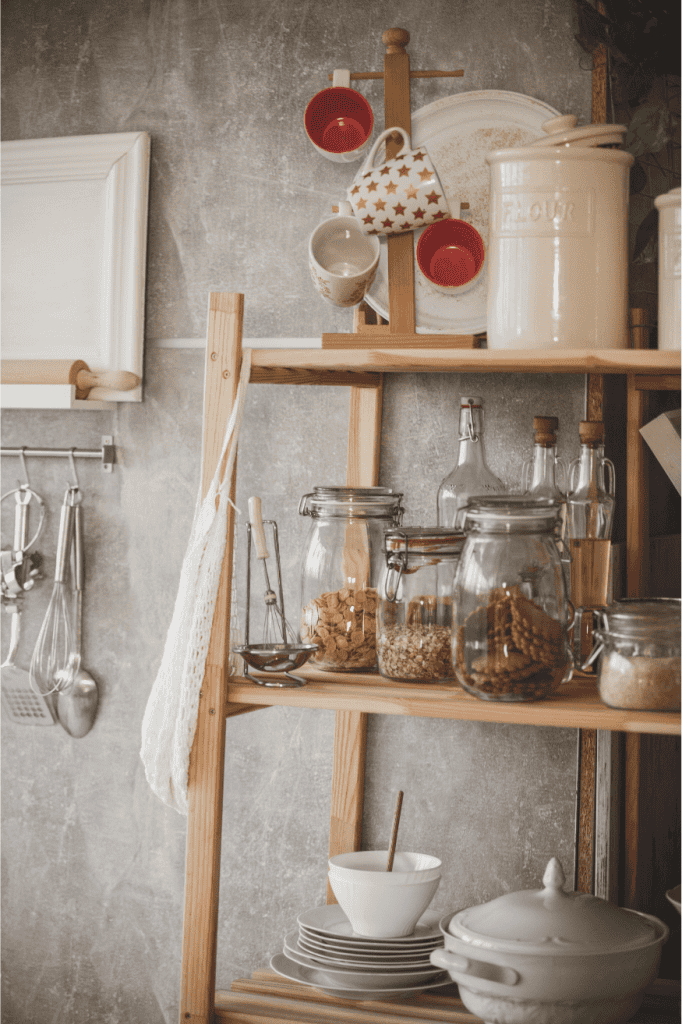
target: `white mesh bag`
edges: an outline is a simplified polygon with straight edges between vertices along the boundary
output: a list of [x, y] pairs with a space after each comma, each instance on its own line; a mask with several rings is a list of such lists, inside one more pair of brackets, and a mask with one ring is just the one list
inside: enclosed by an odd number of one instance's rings
[[[250, 370], [251, 351], [243, 350], [241, 373], [236, 398], [226, 429], [222, 450], [213, 479], [203, 500], [200, 487], [187, 549], [184, 557], [172, 620], [168, 631], [161, 663], [149, 697], [142, 723], [141, 757], [149, 785], [162, 801], [186, 816], [188, 809], [188, 774], [190, 753], [196, 729], [199, 701], [226, 543], [229, 493]], [[226, 456], [226, 461], [222, 484], [220, 480], [220, 468]]]

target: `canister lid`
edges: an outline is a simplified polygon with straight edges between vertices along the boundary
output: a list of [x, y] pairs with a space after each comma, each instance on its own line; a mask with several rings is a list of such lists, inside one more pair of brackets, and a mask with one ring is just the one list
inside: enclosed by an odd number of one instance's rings
[[462, 532], [445, 527], [407, 527], [398, 529], [389, 528], [384, 535], [384, 549], [386, 553], [407, 551], [408, 559], [410, 555], [449, 556], [459, 555], [466, 539], [466, 535]]
[[551, 858], [544, 873], [542, 889], [521, 891], [501, 896], [489, 902], [458, 912], [450, 921], [448, 931], [462, 941], [480, 949], [552, 956], [623, 952], [644, 947], [667, 936], [668, 927], [655, 917], [623, 909], [591, 894], [564, 892], [565, 877], [561, 864], [556, 858]]
[[517, 532], [550, 532], [554, 530], [557, 518], [561, 510], [560, 504], [550, 499], [539, 499], [517, 494], [493, 495], [472, 496], [464, 509], [464, 527], [466, 532], [473, 527], [484, 531], [512, 533]]
[[616, 124], [593, 124], [577, 127], [577, 117], [573, 115], [562, 115], [544, 122], [542, 126], [545, 135], [528, 144], [532, 147], [545, 147], [550, 146], [591, 148], [606, 146], [619, 146], [623, 144], [628, 126]]
[[658, 196], [654, 200], [654, 204], [658, 210], [668, 207], [679, 207], [681, 203], [681, 187], [677, 187], [672, 189], [668, 192]]
[[680, 640], [681, 613], [682, 601], [677, 598], [664, 598], [630, 599], [626, 598], [615, 602], [601, 612], [605, 633], [625, 639], [654, 641], [672, 637], [677, 644]]
[[345, 517], [401, 517], [403, 510], [401, 503], [403, 495], [390, 488], [376, 487], [362, 488], [317, 486], [312, 493], [303, 496], [299, 504], [299, 514], [315, 516], [320, 515]]

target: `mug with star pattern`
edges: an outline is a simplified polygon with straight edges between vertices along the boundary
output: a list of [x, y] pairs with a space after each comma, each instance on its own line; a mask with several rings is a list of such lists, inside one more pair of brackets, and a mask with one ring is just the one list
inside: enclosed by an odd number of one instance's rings
[[[408, 133], [402, 128], [394, 127], [383, 131], [374, 144], [361, 170], [348, 190], [348, 199], [364, 233], [370, 235], [390, 235], [414, 230], [447, 218], [450, 214], [448, 200], [425, 146], [413, 151]], [[390, 136], [395, 134], [402, 136], [403, 144], [397, 155], [377, 166], [373, 166], [379, 146]]]

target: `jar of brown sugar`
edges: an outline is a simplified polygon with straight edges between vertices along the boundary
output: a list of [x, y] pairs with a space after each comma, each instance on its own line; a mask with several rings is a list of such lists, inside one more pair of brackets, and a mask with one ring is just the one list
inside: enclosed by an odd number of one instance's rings
[[382, 676], [400, 681], [427, 682], [450, 680], [454, 678], [451, 645], [452, 617], [452, 584], [466, 536], [447, 527], [389, 529], [384, 539], [385, 565], [379, 588], [379, 603], [377, 615], [377, 653], [379, 670]]
[[402, 523], [402, 495], [388, 488], [316, 487], [313, 492], [302, 497], [298, 513], [312, 517], [304, 554], [301, 587], [301, 638], [303, 642], [318, 644], [318, 650], [308, 664], [326, 671], [368, 671], [376, 668], [376, 614], [378, 602], [378, 583], [383, 567], [383, 537], [386, 530]]
[[597, 642], [585, 667], [599, 658], [598, 687], [602, 701], [613, 708], [639, 710], [680, 711], [681, 649], [680, 628], [681, 624], [680, 599], [649, 598], [645, 599], [624, 599], [596, 612], [600, 624], [593, 635]]
[[454, 618], [453, 629], [453, 656], [456, 679], [464, 689], [482, 699], [502, 701], [530, 701], [547, 697], [572, 676], [573, 660], [566, 633], [573, 618], [573, 609], [567, 597], [563, 571], [555, 539], [555, 528], [561, 505], [550, 501], [514, 495], [472, 498], [467, 507], [464, 524], [466, 538], [453, 587]]

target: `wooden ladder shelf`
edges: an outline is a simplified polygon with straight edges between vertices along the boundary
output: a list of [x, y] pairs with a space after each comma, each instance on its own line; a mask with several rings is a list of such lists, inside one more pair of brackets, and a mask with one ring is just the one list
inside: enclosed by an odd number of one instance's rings
[[[407, 684], [391, 684], [377, 676], [335, 676], [306, 669], [310, 684], [300, 689], [265, 689], [240, 678], [229, 679], [229, 628], [235, 514], [230, 509], [227, 541], [190, 763], [180, 1023], [266, 1024], [284, 1020], [354, 1024], [401, 1024], [430, 1021], [471, 1024], [476, 1020], [459, 1002], [455, 988], [394, 1003], [359, 1003], [333, 998], [262, 970], [232, 985], [231, 992], [215, 991], [226, 719], [275, 704], [332, 708], [335, 712], [329, 855], [358, 848], [361, 840], [367, 719], [370, 712], [556, 725], [627, 732], [635, 745], [642, 731], [680, 735], [679, 715], [615, 713], [601, 704], [580, 676], [560, 697], [535, 704], [491, 704], [475, 700], [455, 686], [411, 687]], [[328, 384], [351, 388], [346, 482], [350, 487], [378, 485], [384, 372], [574, 372], [590, 374], [592, 409], [600, 409], [602, 373], [628, 374], [628, 473], [639, 485], [645, 474], [639, 427], [647, 388], [679, 387], [680, 354], [641, 351], [524, 353], [489, 352], [479, 349], [480, 337], [419, 335], [415, 330], [413, 234], [409, 233], [388, 238], [389, 324], [379, 322], [366, 304], [356, 310], [353, 334], [323, 335], [321, 350], [258, 350], [253, 353], [250, 382]], [[209, 296], [204, 404], [202, 481], [204, 493], [214, 474], [225, 429], [236, 394], [242, 359], [243, 295], [214, 293]], [[461, 76], [462, 72], [411, 72], [405, 46], [410, 36], [402, 29], [389, 29], [382, 37], [387, 47], [383, 72], [355, 72], [350, 78], [384, 77], [386, 123], [411, 131], [410, 78], [425, 75]], [[646, 518], [628, 508], [628, 578], [640, 585], [646, 570], [643, 558]], [[658, 1008], [670, 1004], [672, 1022], [679, 1002], [679, 986], [659, 981], [649, 997]], [[230, 486], [235, 499], [236, 466]]]

